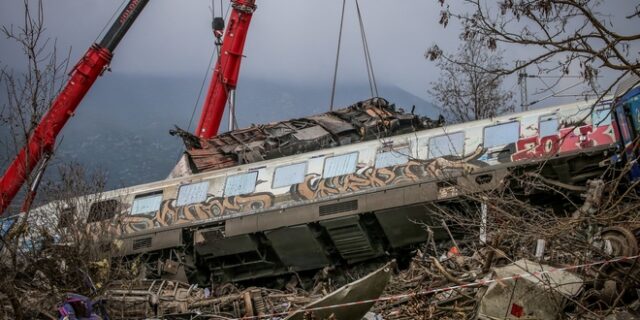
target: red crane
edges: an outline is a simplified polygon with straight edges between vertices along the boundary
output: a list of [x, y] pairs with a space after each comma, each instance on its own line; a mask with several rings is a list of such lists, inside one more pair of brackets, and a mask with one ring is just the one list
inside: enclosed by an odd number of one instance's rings
[[197, 129], [196, 128], [195, 135], [202, 139], [211, 138], [217, 134], [230, 91], [236, 88], [245, 41], [253, 13], [256, 9], [255, 0], [231, 0], [232, 4], [232, 12], [223, 39], [219, 57], [214, 70]]
[[[130, 0], [101, 42], [92, 46], [73, 69], [66, 85], [29, 138], [26, 146], [21, 149], [0, 180], [0, 215], [4, 212], [29, 176], [40, 162], [45, 162], [51, 155], [57, 136], [62, 129], [94, 82], [102, 73], [111, 61], [113, 51], [122, 39], [149, 0]], [[221, 120], [230, 91], [236, 88], [243, 50], [252, 15], [256, 8], [255, 0], [231, 0], [232, 10], [230, 19], [224, 34], [220, 52], [204, 104], [196, 135], [201, 138], [209, 138], [217, 134]], [[27, 208], [35, 193], [37, 182], [32, 186], [25, 202]], [[214, 23], [216, 37], [221, 37], [220, 19]], [[39, 171], [36, 181], [42, 176]]]
[[[113, 52], [149, 0], [130, 0], [102, 40], [98, 43], [92, 45], [73, 69], [65, 86], [53, 102], [49, 110], [43, 117], [29, 138], [27, 143], [20, 151], [6, 170], [0, 181], [0, 215], [3, 213], [34, 169], [41, 160], [49, 157], [53, 150], [57, 136], [76, 109], [87, 92], [95, 81], [102, 73], [111, 61]], [[25, 203], [29, 203], [34, 194], [28, 194]], [[31, 192], [35, 192], [35, 188], [31, 188]]]

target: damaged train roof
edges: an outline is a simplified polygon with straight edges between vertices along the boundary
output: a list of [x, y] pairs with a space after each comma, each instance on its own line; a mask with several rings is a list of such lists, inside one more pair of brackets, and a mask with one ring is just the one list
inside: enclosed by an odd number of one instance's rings
[[382, 98], [375, 98], [361, 101], [347, 107], [321, 114], [262, 125], [257, 125], [224, 133], [207, 140], [202, 140], [181, 129], [172, 130], [170, 134], [181, 136], [187, 149], [186, 153], [191, 171], [195, 173], [214, 170], [302, 153], [396, 135], [442, 126], [445, 120], [442, 116], [436, 121], [407, 112]]

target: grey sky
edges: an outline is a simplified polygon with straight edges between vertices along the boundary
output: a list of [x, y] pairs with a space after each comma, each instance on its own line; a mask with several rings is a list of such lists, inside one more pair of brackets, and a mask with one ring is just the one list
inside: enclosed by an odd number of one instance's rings
[[[330, 83], [332, 77], [341, 2], [336, 0], [267, 0], [257, 1], [258, 9], [254, 15], [245, 50], [246, 57], [242, 67], [242, 76], [287, 80]], [[175, 1], [171, 0], [152, 0], [118, 48], [112, 64], [112, 71], [120, 73], [170, 75], [202, 75], [206, 69], [213, 46], [211, 29], [210, 0]], [[456, 38], [457, 30], [443, 30], [437, 23], [440, 8], [436, 1], [419, 0], [385, 1], [363, 0], [361, 5], [377, 78], [382, 82], [392, 83], [425, 97], [426, 86], [434, 77], [436, 70], [433, 63], [426, 61], [423, 56], [425, 49], [435, 42], [449, 42]], [[58, 40], [58, 49], [73, 48], [71, 61], [75, 62], [93, 41], [122, 1], [90, 0], [44, 0], [47, 35]], [[352, 1], [347, 10], [339, 79], [346, 81], [366, 81], [366, 74], [355, 9]], [[21, 1], [13, 0], [0, 3], [0, 20], [4, 24], [21, 22]], [[19, 63], [19, 54], [3, 40], [1, 62], [12, 65]]]
[[[332, 77], [341, 4], [340, 0], [257, 0], [258, 7], [248, 36], [241, 76], [285, 81], [329, 84]], [[213, 48], [210, 7], [212, 0], [152, 0], [118, 48], [112, 64], [113, 72], [124, 74], [203, 77]], [[445, 30], [438, 23], [440, 8], [437, 0], [362, 0], [361, 5], [376, 75], [379, 82], [392, 83], [419, 96], [428, 97], [427, 90], [430, 82], [437, 80], [438, 72], [434, 63], [423, 58], [424, 50], [436, 42], [445, 51], [457, 48], [459, 28], [454, 22]], [[72, 46], [71, 63], [75, 63], [93, 41], [97, 39], [100, 33], [123, 0], [44, 0], [47, 36], [57, 39], [59, 50], [64, 51]], [[339, 77], [340, 81], [366, 81], [366, 74], [358, 28], [354, 1], [348, 3]], [[21, 0], [3, 0], [0, 4], [0, 20], [3, 25], [21, 23]], [[624, 29], [631, 30], [633, 21], [624, 21], [625, 10], [638, 3], [633, 0], [616, 0], [608, 3], [606, 8], [614, 13], [614, 20]], [[0, 43], [2, 65], [18, 66], [22, 60], [14, 45], [1, 38]], [[527, 49], [509, 50], [505, 60], [510, 62], [527, 53]], [[508, 79], [505, 87], [513, 90], [514, 79]], [[533, 83], [529, 92], [542, 85]], [[449, 1], [454, 6], [460, 3]]]

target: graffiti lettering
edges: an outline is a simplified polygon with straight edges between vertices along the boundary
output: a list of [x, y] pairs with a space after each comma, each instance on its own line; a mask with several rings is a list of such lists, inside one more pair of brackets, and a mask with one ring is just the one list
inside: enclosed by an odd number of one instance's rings
[[564, 128], [560, 129], [558, 134], [544, 137], [541, 138], [537, 136], [529, 137], [518, 140], [516, 144], [516, 152], [512, 154], [511, 159], [513, 161], [529, 160], [557, 154], [579, 150], [597, 146], [613, 144], [615, 141], [612, 128], [610, 125], [599, 126], [594, 129], [590, 124], [576, 128]]

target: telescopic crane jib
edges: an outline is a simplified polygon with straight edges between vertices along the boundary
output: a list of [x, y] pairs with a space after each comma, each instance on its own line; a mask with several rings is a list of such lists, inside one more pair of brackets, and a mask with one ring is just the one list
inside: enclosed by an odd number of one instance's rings
[[218, 131], [230, 91], [235, 90], [237, 83], [244, 46], [253, 13], [256, 9], [255, 0], [231, 0], [233, 9], [223, 39], [219, 57], [214, 70], [197, 129], [196, 128], [195, 135], [202, 139], [207, 139], [216, 135]]
[[[66, 123], [73, 114], [83, 98], [97, 78], [105, 69], [111, 61], [113, 52], [133, 23], [150, 0], [130, 0], [102, 40], [98, 43], [91, 46], [73, 69], [65, 86], [53, 102], [50, 108], [40, 121], [25, 145], [19, 152], [0, 179], [0, 214], [3, 213], [34, 169], [43, 158], [47, 159], [52, 152], [58, 135]], [[30, 202], [31, 194], [27, 196], [26, 202]], [[32, 192], [36, 191], [32, 188]]]
[[[46, 163], [52, 153], [56, 138], [68, 120], [74, 113], [82, 99], [110, 62], [114, 50], [149, 1], [150, 0], [130, 0], [102, 40], [92, 46], [73, 69], [66, 85], [29, 138], [27, 145], [21, 149], [0, 180], [0, 215], [4, 212], [29, 176], [40, 162]], [[245, 42], [252, 15], [256, 8], [255, 0], [231, 0], [233, 10], [223, 37], [220, 53], [212, 78], [196, 134], [201, 138], [210, 138], [217, 133], [229, 94], [236, 86]], [[213, 24], [216, 43], [220, 44], [224, 22], [219, 17]], [[35, 182], [27, 196], [24, 207], [28, 207], [37, 187], [37, 182]], [[40, 171], [36, 176], [36, 181], [42, 176]]]

